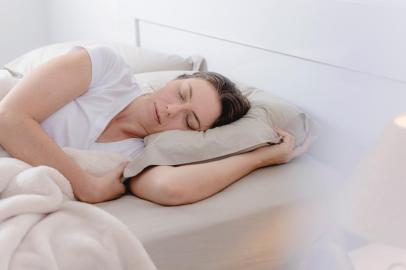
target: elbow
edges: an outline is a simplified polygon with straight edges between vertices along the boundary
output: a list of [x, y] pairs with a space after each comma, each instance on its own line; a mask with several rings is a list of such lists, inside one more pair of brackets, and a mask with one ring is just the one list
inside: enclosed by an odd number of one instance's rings
[[10, 137], [9, 131], [11, 132], [12, 129], [16, 129], [20, 130], [22, 129], [21, 124], [25, 118], [19, 113], [18, 113], [1, 108], [3, 106], [0, 106], [0, 131], [1, 129], [0, 136], [0, 142]]
[[38, 123], [40, 123], [36, 120], [30, 115], [26, 113], [16, 110], [1, 107], [1, 101], [0, 103], [0, 130], [5, 131], [9, 130], [11, 128], [16, 128], [20, 129], [24, 127], [21, 125], [26, 125], [26, 121], [35, 121]]
[[172, 206], [181, 205], [186, 203], [185, 190], [186, 189], [182, 188], [173, 176], [173, 167], [169, 166], [157, 166], [147, 170], [140, 175], [135, 177], [130, 180], [129, 188], [132, 193], [139, 198], [143, 199], [165, 206]]
[[[3, 109], [1, 105], [0, 108], [0, 127], [7, 128], [7, 127], [16, 123], [19, 123], [21, 120], [21, 114], [13, 111], [8, 110], [4, 108]], [[3, 128], [2, 130], [4, 130]]]
[[171, 179], [166, 178], [168, 179], [162, 179], [161, 183], [159, 184], [158, 189], [162, 195], [162, 199], [160, 203], [161, 204], [167, 206], [177, 206], [185, 204], [187, 204], [186, 195], [185, 197], [186, 194], [183, 188], [176, 184], [176, 182], [171, 180]]

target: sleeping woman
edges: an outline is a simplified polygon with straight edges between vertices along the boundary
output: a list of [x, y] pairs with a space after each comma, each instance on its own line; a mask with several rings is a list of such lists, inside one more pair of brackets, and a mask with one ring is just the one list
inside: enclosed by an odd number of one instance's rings
[[[162, 88], [149, 94], [142, 94], [126, 62], [110, 48], [103, 46], [94, 46], [82, 47], [77, 46], [65, 54], [54, 58], [36, 68], [9, 92], [0, 102], [0, 144], [10, 155], [34, 166], [45, 165], [55, 168], [69, 180], [76, 198], [82, 202], [96, 203], [117, 198], [125, 193], [127, 187], [119, 180], [127, 163], [122, 164], [114, 170], [102, 176], [95, 176], [84, 170], [63, 151], [62, 147], [116, 152], [133, 158], [144, 148], [143, 138], [151, 134], [168, 130], [191, 130], [202, 131], [230, 123], [242, 117], [250, 108], [249, 102], [230, 80], [219, 74], [211, 72], [198, 72], [192, 75], [183, 75], [169, 82]], [[294, 136], [282, 130], [275, 130], [283, 138], [280, 144], [269, 146], [264, 146], [253, 151], [206, 163], [177, 166], [151, 166], [129, 180], [128, 187], [135, 196], [163, 205], [178, 205], [196, 202], [215, 194], [242, 177], [259, 168], [276, 164], [285, 163], [308, 150], [308, 142], [294, 150]]]

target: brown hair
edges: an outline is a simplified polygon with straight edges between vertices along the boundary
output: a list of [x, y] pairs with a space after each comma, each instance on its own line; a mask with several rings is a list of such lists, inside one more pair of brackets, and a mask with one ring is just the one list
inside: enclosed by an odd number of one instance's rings
[[212, 84], [219, 94], [221, 103], [222, 110], [221, 114], [215, 121], [210, 128], [213, 128], [228, 124], [237, 120], [244, 116], [247, 113], [251, 106], [249, 101], [241, 92], [236, 86], [233, 82], [224, 76], [218, 73], [212, 72], [196, 72], [190, 75], [186, 74], [181, 75], [176, 78], [177, 79], [200, 78], [205, 80]]

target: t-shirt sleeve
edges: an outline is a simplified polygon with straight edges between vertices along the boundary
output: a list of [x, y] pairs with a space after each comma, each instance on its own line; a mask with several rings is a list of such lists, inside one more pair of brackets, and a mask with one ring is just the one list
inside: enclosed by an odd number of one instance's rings
[[101, 86], [106, 87], [111, 87], [119, 81], [125, 76], [127, 76], [132, 73], [129, 66], [124, 60], [124, 59], [111, 48], [107, 46], [95, 45], [90, 46], [74, 46], [71, 50], [82, 48], [86, 49], [90, 57], [92, 65], [92, 77], [91, 82], [89, 87], [89, 91], [92, 91], [92, 89], [97, 88]]

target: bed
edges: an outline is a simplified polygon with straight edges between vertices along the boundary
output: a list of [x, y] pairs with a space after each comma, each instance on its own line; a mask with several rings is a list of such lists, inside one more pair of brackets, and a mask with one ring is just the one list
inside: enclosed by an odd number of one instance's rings
[[[333, 251], [327, 254], [331, 260], [346, 266], [340, 269], [352, 269], [346, 262], [347, 257], [336, 250], [328, 239], [334, 235], [340, 240], [346, 239], [342, 231], [334, 222], [331, 213], [331, 205], [335, 192], [342, 187], [343, 181], [362, 152], [342, 131], [343, 127], [342, 117], [338, 116], [325, 104], [336, 96], [342, 99], [346, 95], [334, 94], [319, 97], [320, 89], [306, 89], [311, 95], [303, 95], [301, 89], [277, 87], [281, 79], [277, 80], [269, 74], [258, 74], [258, 85], [265, 85], [268, 79], [275, 81], [274, 92], [299, 104], [325, 127], [337, 126], [337, 129], [325, 129], [310, 151], [288, 163], [256, 170], [218, 193], [204, 200], [192, 204], [179, 206], [163, 206], [127, 194], [121, 198], [113, 201], [96, 204], [96, 206], [117, 219], [139, 239], [157, 269], [168, 270], [197, 269], [287, 269], [317, 269], [311, 257], [321, 250]], [[253, 77], [248, 75], [243, 71], [270, 68], [277, 69], [269, 63], [283, 63], [292, 70], [299, 72], [307, 67], [302, 63], [294, 63], [266, 49], [222, 38], [143, 20], [135, 18], [134, 23], [135, 27], [136, 45], [157, 50], [164, 48], [169, 52], [180, 50], [189, 55], [195, 51], [205, 56], [207, 62], [198, 57], [198, 69], [214, 69], [232, 77], [253, 82]], [[166, 38], [169, 34], [177, 36], [159, 47], [147, 38], [156, 35]], [[230, 61], [230, 56], [239, 57], [241, 62], [248, 63], [243, 67], [224, 66], [225, 62]], [[326, 74], [333, 73], [330, 67], [320, 67], [306, 72]], [[223, 52], [223, 58], [206, 50], [214, 47], [218, 48], [218, 52]], [[198, 50], [192, 46], [187, 47], [183, 44], [201, 44]], [[361, 244], [362, 240], [356, 241], [352, 238], [352, 244]], [[298, 79], [307, 80], [307, 78], [294, 77]], [[315, 101], [314, 96], [321, 98]]]
[[163, 206], [140, 199], [131, 195], [127, 195], [115, 201], [102, 203], [97, 206], [115, 216], [128, 226], [132, 232], [139, 237], [158, 269], [291, 269], [292, 258], [298, 260], [310, 246], [329, 230], [328, 209], [321, 207], [323, 201], [327, 201], [328, 195], [340, 181], [335, 171], [307, 155], [304, 155], [288, 164], [259, 169], [246, 176], [219, 193], [197, 203], [179, 206]]

